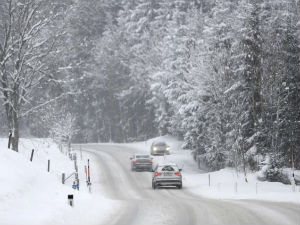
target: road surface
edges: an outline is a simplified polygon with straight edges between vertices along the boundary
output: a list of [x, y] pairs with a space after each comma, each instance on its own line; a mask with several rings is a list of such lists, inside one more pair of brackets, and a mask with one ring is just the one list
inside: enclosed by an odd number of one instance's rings
[[300, 206], [292, 203], [280, 203], [249, 200], [219, 200], [209, 199], [194, 195], [189, 192], [188, 188], [183, 185], [183, 189], [179, 190], [174, 188], [160, 189], [153, 190], [151, 187], [151, 172], [132, 172], [130, 169], [130, 157], [135, 151], [127, 146], [117, 145], [101, 145], [92, 144], [90, 145], [82, 145], [82, 149], [93, 155], [96, 162], [96, 170], [101, 171], [101, 184], [106, 197], [113, 199], [122, 201], [122, 206], [121, 210], [116, 210], [115, 215], [109, 222], [110, 225], [197, 225], [208, 225], [212, 224], [231, 225], [264, 225], [268, 224], [273, 225], [300, 225]]

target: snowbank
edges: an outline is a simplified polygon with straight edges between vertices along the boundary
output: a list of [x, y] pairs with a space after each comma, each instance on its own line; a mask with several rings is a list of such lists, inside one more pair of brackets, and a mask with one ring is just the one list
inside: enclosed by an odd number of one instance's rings
[[[300, 203], [300, 187], [296, 186], [294, 193], [293, 190], [292, 185], [287, 185], [277, 182], [260, 181], [256, 178], [262, 175], [258, 173], [248, 173], [247, 178], [248, 182], [245, 182], [244, 176], [242, 172], [237, 173], [234, 169], [228, 168], [209, 173], [205, 171], [197, 169], [197, 164], [193, 159], [190, 151], [181, 149], [182, 142], [173, 137], [167, 136], [163, 136], [143, 142], [128, 144], [126, 145], [131, 146], [137, 150], [137, 152], [150, 152], [151, 143], [155, 140], [161, 140], [166, 142], [171, 148], [171, 155], [155, 157], [154, 162], [155, 163], [162, 161], [175, 162], [179, 167], [183, 167], [183, 185], [185, 190], [204, 197], [219, 199], [253, 199], [273, 201]], [[209, 176], [210, 178], [210, 185], [209, 182]]]
[[[107, 220], [112, 216], [112, 214], [119, 205], [116, 201], [105, 199], [98, 190], [97, 183], [98, 177], [92, 177], [94, 182], [93, 189], [97, 191], [89, 193], [84, 182], [84, 163], [89, 155], [84, 155], [82, 161], [79, 161], [79, 175], [82, 182], [80, 192], [71, 188], [72, 181], [71, 178], [67, 181], [65, 185], [61, 184], [61, 173], [71, 174], [74, 170], [73, 162], [65, 155], [60, 152], [56, 144], [49, 139], [21, 139], [19, 153], [13, 151], [6, 148], [7, 144], [7, 139], [0, 139], [0, 225], [16, 225], [20, 224], [24, 225], [57, 224], [98, 224]], [[67, 203], [67, 194], [74, 194], [74, 207], [70, 207]], [[47, 164], [49, 158], [51, 160], [50, 173], [47, 172]], [[30, 161], [31, 149], [35, 149], [32, 163]]]
[[[277, 182], [264, 182], [257, 180], [257, 173], [251, 173], [247, 174], [247, 178], [248, 182], [245, 182], [244, 176], [241, 172], [237, 174], [235, 170], [230, 168], [226, 168], [215, 172], [199, 174], [185, 174], [185, 187], [189, 189], [192, 193], [200, 195], [206, 197], [218, 199], [253, 199], [273, 201], [286, 202], [291, 202], [300, 204], [300, 194], [299, 185], [295, 189], [294, 193], [291, 185], [287, 185]], [[208, 183], [210, 178], [210, 184]]]

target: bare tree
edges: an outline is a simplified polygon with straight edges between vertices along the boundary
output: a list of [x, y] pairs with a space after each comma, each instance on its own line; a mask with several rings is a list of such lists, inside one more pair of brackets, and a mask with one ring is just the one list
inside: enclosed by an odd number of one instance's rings
[[51, 25], [57, 15], [50, 9], [46, 10], [47, 2], [32, 0], [6, 0], [1, 6], [1, 12], [0, 37], [0, 77], [1, 87], [0, 86], [1, 95], [0, 96], [3, 100], [6, 113], [8, 127], [13, 136], [12, 145], [13, 150], [18, 151], [19, 129], [19, 123], [21, 118], [36, 110], [40, 107], [50, 102], [57, 100], [60, 96], [38, 103], [34, 104], [33, 100], [34, 94], [40, 85], [49, 82], [54, 81], [53, 77], [47, 72], [49, 59], [54, 53], [56, 42], [59, 36], [59, 32], [53, 32]]

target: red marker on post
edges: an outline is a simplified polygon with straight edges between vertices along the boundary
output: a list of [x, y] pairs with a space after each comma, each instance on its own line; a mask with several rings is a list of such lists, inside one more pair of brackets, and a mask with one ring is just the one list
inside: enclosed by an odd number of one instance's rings
[[88, 184], [90, 184], [90, 172], [89, 159], [88, 160], [88, 167], [87, 172], [88, 180]]
[[87, 185], [89, 189], [89, 192], [91, 192], [91, 186], [90, 175], [90, 171], [89, 158], [88, 160], [87, 175]]

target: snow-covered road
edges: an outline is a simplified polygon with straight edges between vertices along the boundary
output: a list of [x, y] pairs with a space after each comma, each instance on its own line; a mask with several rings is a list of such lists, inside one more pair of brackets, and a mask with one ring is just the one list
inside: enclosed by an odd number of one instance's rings
[[92, 144], [90, 145], [82, 145], [82, 149], [90, 154], [94, 155], [94, 173], [101, 173], [100, 179], [95, 182], [103, 188], [103, 193], [109, 198], [122, 201], [122, 205], [121, 209], [116, 210], [113, 217], [109, 220], [109, 224], [114, 225], [139, 225], [162, 224], [170, 225], [201, 224], [205, 225], [216, 224], [226, 224], [230, 225], [239, 224], [269, 224], [276, 225], [291, 224], [295, 225], [299, 224], [300, 218], [300, 206], [292, 203], [269, 202], [250, 200], [222, 200], [208, 199], [192, 194], [186, 186], [181, 190], [169, 188], [153, 190], [151, 187], [151, 172], [134, 172], [130, 171], [130, 156], [137, 151], [129, 146], [123, 145], [104, 145]]

